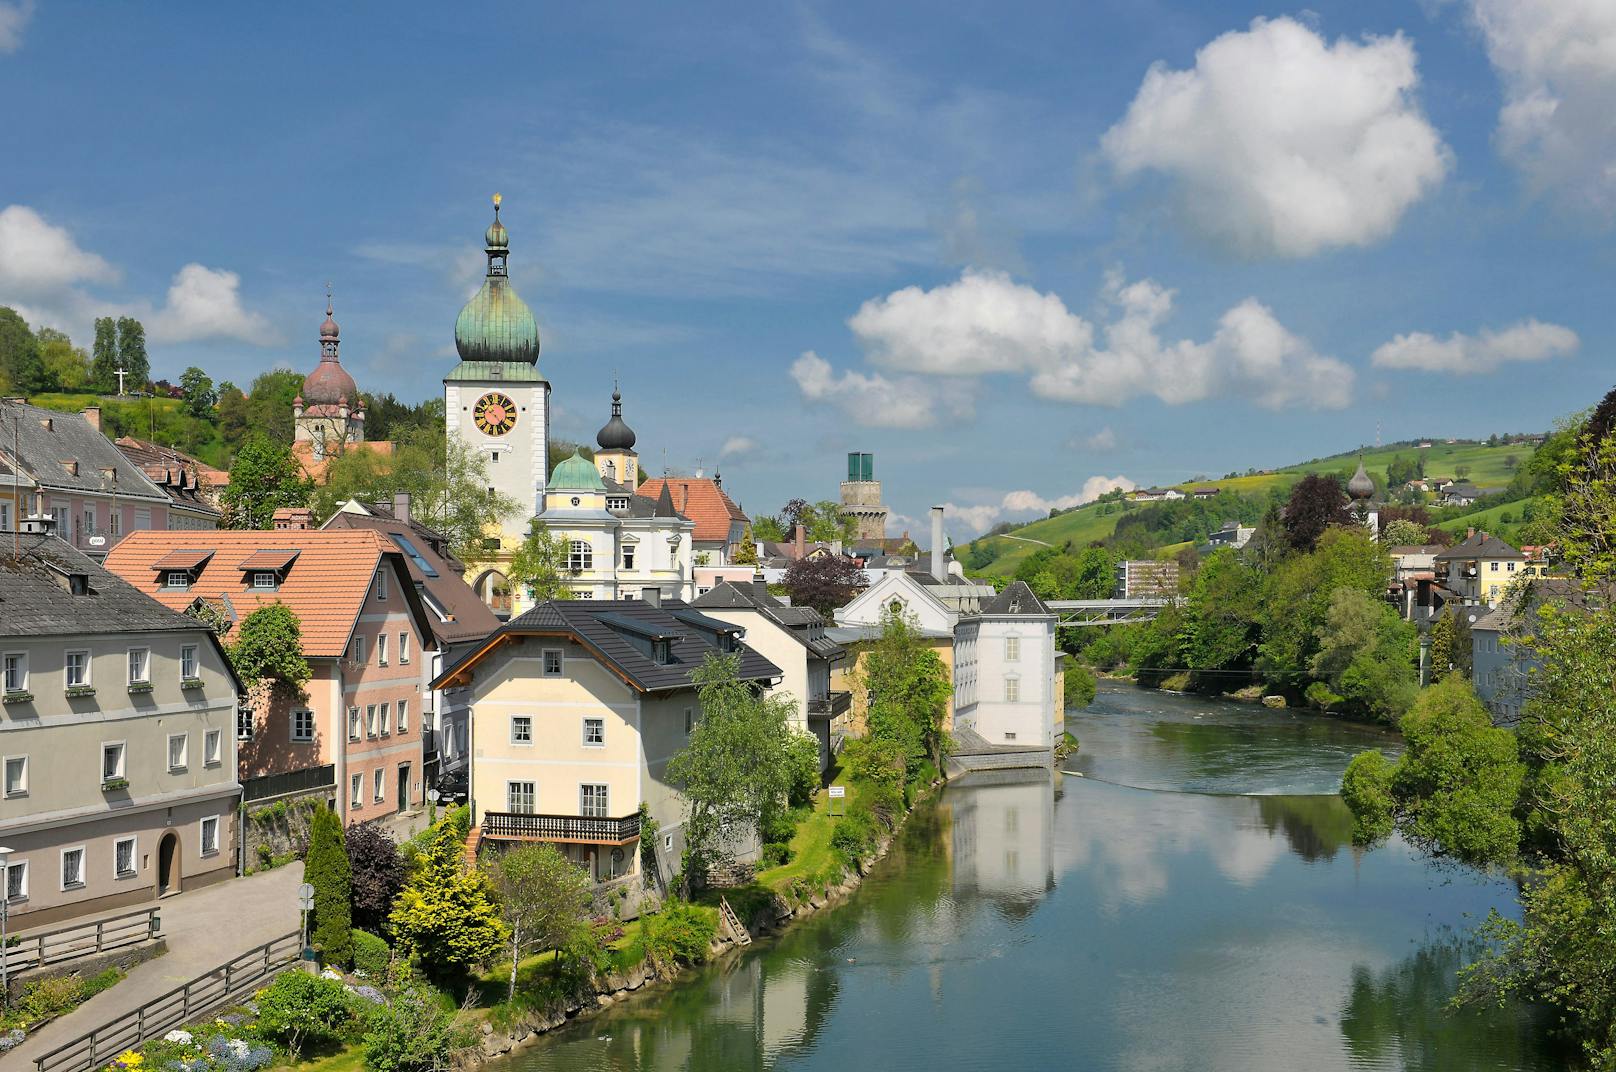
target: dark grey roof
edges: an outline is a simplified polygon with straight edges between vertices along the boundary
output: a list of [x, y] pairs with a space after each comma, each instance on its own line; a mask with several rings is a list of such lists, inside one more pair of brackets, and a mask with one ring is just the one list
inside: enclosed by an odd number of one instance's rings
[[[690, 675], [711, 655], [721, 654], [715, 633], [735, 631], [732, 625], [706, 617], [679, 600], [666, 600], [658, 607], [639, 600], [552, 600], [537, 606], [504, 625], [491, 636], [565, 633], [591, 650], [640, 690], [650, 692], [690, 687]], [[739, 675], [742, 680], [776, 679], [783, 672], [763, 656], [741, 643]], [[657, 663], [639, 644], [654, 637], [671, 638], [672, 663]], [[486, 645], [440, 674], [438, 683], [453, 677], [493, 648]]]
[[1607, 604], [1616, 594], [1616, 588], [1609, 587], [1588, 589], [1575, 579], [1562, 577], [1529, 578], [1520, 590], [1506, 594], [1495, 609], [1473, 623], [1472, 628], [1477, 630], [1505, 632], [1527, 623], [1541, 605], [1550, 604], [1582, 611]]
[[1476, 558], [1509, 559], [1526, 559], [1526, 555], [1500, 539], [1485, 532], [1476, 532], [1457, 545], [1436, 555], [1435, 561], [1449, 561]]
[[392, 511], [376, 509], [369, 515], [338, 510], [321, 528], [369, 529], [383, 533], [402, 551], [411, 580], [437, 603], [450, 618], [441, 622], [436, 615], [429, 615], [431, 626], [441, 646], [485, 637], [499, 626], [499, 620], [463, 578], [465, 566], [447, 553], [446, 541], [433, 530], [413, 521], [405, 523], [392, 516]]
[[[80, 414], [67, 413], [19, 403], [0, 405], [0, 450], [12, 452], [14, 440], [22, 471], [42, 487], [98, 493], [116, 492], [121, 497], [167, 503], [169, 497], [146, 477], [143, 471]], [[116, 475], [115, 483], [104, 478], [102, 470], [112, 470]], [[76, 463], [78, 472], [73, 474], [65, 463]]]
[[[13, 535], [8, 531], [0, 535], [0, 636], [25, 636], [131, 633], [173, 630], [210, 630], [196, 619], [170, 610], [57, 537], [23, 534], [18, 541], [22, 556], [13, 557]], [[72, 595], [67, 578], [74, 573], [88, 577], [86, 594]]]
[[756, 611], [788, 632], [814, 655], [824, 659], [836, 659], [845, 653], [843, 647], [826, 635], [824, 617], [814, 608], [791, 606], [782, 603], [767, 591], [767, 586], [759, 582], [733, 582], [725, 581], [697, 598], [692, 605], [699, 609], [747, 609]]
[[1025, 582], [1017, 580], [1013, 582], [991, 600], [984, 604], [981, 613], [994, 615], [1015, 614], [1038, 616], [1049, 615], [1053, 613], [1036, 595]]

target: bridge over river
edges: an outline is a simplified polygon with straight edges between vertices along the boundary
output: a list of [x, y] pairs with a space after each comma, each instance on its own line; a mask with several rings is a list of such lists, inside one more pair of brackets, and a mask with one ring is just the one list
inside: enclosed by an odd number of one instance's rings
[[1174, 604], [1178, 600], [1164, 597], [1085, 600], [1047, 600], [1044, 604], [1059, 616], [1059, 625], [1065, 627], [1104, 626], [1147, 622], [1155, 619], [1162, 608]]

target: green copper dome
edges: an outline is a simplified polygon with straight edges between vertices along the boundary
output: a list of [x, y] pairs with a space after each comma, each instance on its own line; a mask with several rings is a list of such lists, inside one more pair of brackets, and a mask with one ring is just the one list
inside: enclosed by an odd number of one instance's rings
[[576, 451], [572, 456], [560, 462], [555, 468], [550, 477], [548, 489], [554, 491], [564, 490], [605, 491], [605, 486], [593, 462], [583, 457], [580, 452]]
[[485, 235], [488, 266], [484, 284], [459, 313], [454, 327], [457, 352], [463, 361], [520, 362], [535, 366], [540, 352], [539, 334], [533, 313], [510, 285], [507, 275], [508, 239], [504, 225], [499, 220], [499, 202], [496, 194], [494, 220]]

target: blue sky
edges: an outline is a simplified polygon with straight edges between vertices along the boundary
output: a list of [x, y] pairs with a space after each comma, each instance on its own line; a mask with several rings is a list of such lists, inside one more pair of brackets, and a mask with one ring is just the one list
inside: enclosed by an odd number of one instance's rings
[[848, 450], [872, 450], [900, 528], [934, 502], [951, 503], [955, 537], [1090, 496], [1117, 480], [1148, 484], [1294, 461], [1384, 439], [1536, 429], [1597, 399], [1613, 382], [1612, 225], [1616, 207], [1616, 11], [1608, 0], [1437, 0], [1278, 7], [1190, 3], [778, 5], [106, 5], [0, 0], [0, 100], [6, 102], [7, 149], [0, 150], [0, 300], [87, 343], [91, 317], [129, 309], [147, 321], [156, 373], [175, 377], [189, 363], [242, 384], [268, 366], [313, 367], [326, 279], [334, 282], [345, 360], [363, 389], [426, 398], [452, 363], [452, 320], [478, 279], [491, 192], [504, 193], [514, 283], [538, 315], [561, 436], [589, 438], [606, 417], [614, 370], [648, 469], [722, 466], [726, 484], [751, 512], [773, 511], [788, 497], [833, 498]]

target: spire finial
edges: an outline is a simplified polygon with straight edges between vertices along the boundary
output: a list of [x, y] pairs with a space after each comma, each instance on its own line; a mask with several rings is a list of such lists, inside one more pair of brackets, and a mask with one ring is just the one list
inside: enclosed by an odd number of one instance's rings
[[496, 218], [497, 219], [502, 201], [502, 195], [497, 192], [492, 195], [492, 201]]
[[333, 289], [331, 281], [327, 280], [326, 285], [327, 297], [328, 301], [327, 316], [330, 317], [333, 315]]

